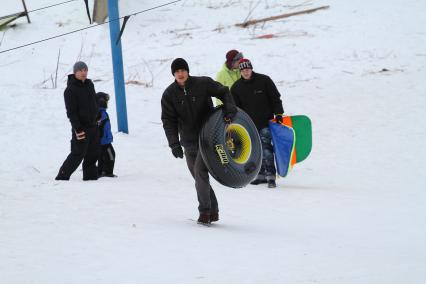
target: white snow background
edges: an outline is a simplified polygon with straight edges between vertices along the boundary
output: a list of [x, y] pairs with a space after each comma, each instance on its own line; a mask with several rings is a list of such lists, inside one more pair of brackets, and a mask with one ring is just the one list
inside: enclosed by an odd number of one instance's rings
[[[370, 283], [426, 283], [426, 110], [426, 2], [413, 0], [337, 1], [328, 0], [252, 1], [234, 0], [203, 1], [188, 0], [131, 17], [122, 38], [125, 80], [140, 83], [126, 85], [129, 134], [118, 133], [117, 128], [108, 24], [9, 52], [0, 55], [0, 283]], [[169, 65], [175, 57], [187, 58], [192, 75], [214, 76], [225, 60], [225, 53], [235, 47], [252, 61], [255, 71], [269, 75], [281, 91], [286, 114], [307, 114], [313, 122], [313, 149], [308, 159], [296, 165], [288, 177], [278, 179], [276, 189], [250, 185], [242, 189], [227, 188], [212, 180], [220, 208], [220, 221], [209, 227], [198, 226], [194, 221], [198, 216], [194, 183], [184, 160], [174, 159], [167, 145], [160, 118], [160, 99], [164, 90], [173, 80]], [[63, 96], [67, 76], [76, 60], [86, 60], [97, 90], [112, 94], [109, 111], [112, 123], [117, 158], [115, 171], [119, 178], [83, 182], [81, 169], [76, 170], [69, 182], [55, 182], [54, 177], [69, 152], [70, 126], [65, 111]], [[31, 25], [23, 17], [15, 22], [17, 26], [0, 31], [0, 51], [89, 25], [83, 0], [31, 13]], [[242, 28], [233, 25], [248, 18], [255, 19], [318, 7], [330, 4], [330, 9]], [[120, 15], [138, 12], [167, 2], [120, 0]], [[0, 16], [19, 11], [21, 0], [1, 0]], [[61, 1], [25, 0], [29, 11]], [[57, 89], [52, 86], [59, 49], [60, 53]], [[278, 35], [271, 39], [255, 39], [266, 34]]]

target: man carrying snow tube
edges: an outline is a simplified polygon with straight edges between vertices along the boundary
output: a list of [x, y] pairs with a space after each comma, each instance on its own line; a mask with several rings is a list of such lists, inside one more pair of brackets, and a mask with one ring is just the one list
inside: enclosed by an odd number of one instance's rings
[[176, 58], [171, 65], [171, 71], [175, 81], [167, 87], [162, 96], [161, 103], [162, 112], [161, 117], [168, 143], [175, 158], [181, 158], [185, 155], [188, 168], [195, 181], [195, 187], [197, 192], [199, 216], [198, 223], [206, 225], [219, 220], [219, 211], [217, 199], [209, 181], [209, 173], [199, 150], [199, 134], [203, 125], [206, 120], [214, 110], [211, 98], [215, 97], [221, 100], [224, 104], [224, 119], [230, 122], [237, 111], [228, 88], [215, 81], [209, 77], [202, 77], [190, 76], [188, 63], [183, 58]]

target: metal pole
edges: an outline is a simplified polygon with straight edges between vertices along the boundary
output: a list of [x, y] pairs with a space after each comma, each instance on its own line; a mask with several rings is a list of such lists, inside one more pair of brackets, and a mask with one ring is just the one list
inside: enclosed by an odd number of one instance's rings
[[25, 14], [27, 18], [28, 23], [31, 23], [28, 13], [25, 1], [23, 0], [22, 1], [22, 3], [24, 8]]
[[[117, 117], [118, 127], [118, 131], [123, 132], [128, 134], [127, 112], [126, 103], [124, 77], [123, 65], [122, 52], [121, 41], [116, 44], [116, 42], [120, 32], [120, 20], [116, 20], [109, 23], [110, 31], [110, 37], [112, 58], [114, 78], [114, 83], [116, 103]], [[118, 0], [108, 0], [108, 15], [110, 21], [119, 18]]]

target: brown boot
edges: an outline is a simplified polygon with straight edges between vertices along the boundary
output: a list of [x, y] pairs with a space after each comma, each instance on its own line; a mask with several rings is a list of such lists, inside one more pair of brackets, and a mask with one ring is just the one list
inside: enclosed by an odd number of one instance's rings
[[209, 225], [211, 222], [210, 218], [210, 214], [206, 213], [200, 213], [199, 217], [197, 221], [198, 224]]
[[216, 213], [211, 213], [210, 217], [210, 221], [213, 222], [215, 222], [219, 220], [219, 216], [218, 212], [214, 212]]

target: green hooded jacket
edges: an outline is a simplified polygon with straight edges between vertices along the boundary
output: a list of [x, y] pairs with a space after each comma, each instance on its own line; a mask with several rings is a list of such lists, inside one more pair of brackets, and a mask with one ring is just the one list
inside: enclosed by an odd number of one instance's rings
[[[226, 66], [225, 62], [222, 66], [221, 70], [217, 73], [215, 80], [223, 85], [228, 87], [230, 90], [232, 86], [241, 76], [240, 71], [239, 69], [230, 69]], [[223, 103], [218, 99], [215, 99], [215, 105], [219, 105]]]

